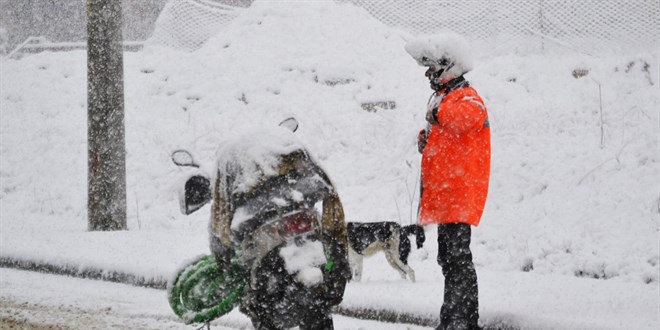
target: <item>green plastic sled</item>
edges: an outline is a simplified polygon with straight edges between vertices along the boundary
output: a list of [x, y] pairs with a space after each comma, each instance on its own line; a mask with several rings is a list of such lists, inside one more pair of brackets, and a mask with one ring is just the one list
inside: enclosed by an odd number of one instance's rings
[[232, 263], [229, 271], [224, 276], [220, 275], [215, 259], [211, 254], [194, 260], [182, 269], [168, 285], [168, 299], [173, 312], [187, 324], [208, 322], [228, 313], [238, 305], [242, 296], [245, 282], [241, 275], [241, 270], [238, 263]]

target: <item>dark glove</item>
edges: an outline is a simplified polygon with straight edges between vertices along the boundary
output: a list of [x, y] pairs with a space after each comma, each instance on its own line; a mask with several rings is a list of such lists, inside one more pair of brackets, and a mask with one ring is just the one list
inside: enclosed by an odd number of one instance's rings
[[422, 129], [419, 133], [417, 138], [417, 142], [418, 148], [419, 153], [423, 153], [423, 151], [427, 143], [428, 135], [428, 134], [425, 129]]
[[431, 125], [437, 124], [438, 123], [438, 119], [437, 115], [438, 111], [438, 107], [435, 107], [427, 111], [425, 118], [427, 122]]

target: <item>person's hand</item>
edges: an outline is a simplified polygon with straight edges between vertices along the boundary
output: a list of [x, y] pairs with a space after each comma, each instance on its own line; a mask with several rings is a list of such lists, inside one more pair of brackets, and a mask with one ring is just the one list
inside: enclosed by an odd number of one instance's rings
[[437, 116], [437, 107], [434, 108], [429, 110], [428, 110], [425, 117], [426, 121], [431, 125], [437, 124], [438, 123]]
[[428, 135], [428, 134], [425, 129], [422, 129], [419, 133], [417, 138], [417, 142], [418, 148], [419, 153], [423, 153], [423, 151], [427, 143]]

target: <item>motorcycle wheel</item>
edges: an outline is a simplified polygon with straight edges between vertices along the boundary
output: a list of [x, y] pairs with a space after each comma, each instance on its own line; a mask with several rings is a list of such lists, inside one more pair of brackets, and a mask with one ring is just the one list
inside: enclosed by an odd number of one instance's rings
[[168, 299], [172, 309], [186, 324], [197, 323], [205, 323], [217, 318], [231, 311], [239, 304], [245, 285], [244, 281], [240, 276], [240, 267], [235, 263], [225, 275], [220, 274], [215, 258], [211, 255], [206, 255], [194, 260], [185, 266], [168, 285]]

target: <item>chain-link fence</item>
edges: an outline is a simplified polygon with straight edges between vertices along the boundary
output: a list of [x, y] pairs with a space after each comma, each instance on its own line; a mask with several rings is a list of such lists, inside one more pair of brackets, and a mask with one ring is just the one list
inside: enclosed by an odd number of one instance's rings
[[[451, 30], [462, 34], [495, 53], [544, 51], [550, 48], [562, 48], [587, 53], [618, 52], [648, 50], [658, 50], [660, 46], [660, 2], [656, 0], [502, 0], [498, 1], [474, 0], [338, 0], [360, 6], [385, 24], [403, 29], [411, 33], [430, 33], [446, 30]], [[253, 0], [170, 0], [157, 21], [152, 42], [187, 50], [197, 49], [210, 37], [248, 6]], [[296, 5], [292, 2], [279, 1], [278, 5]]]
[[222, 29], [222, 27], [235, 18], [244, 7], [234, 3], [227, 4], [216, 1], [216, 2], [205, 0], [172, 0], [165, 7], [161, 13], [156, 23], [156, 27], [149, 41], [150, 43], [164, 45], [183, 50], [191, 51], [197, 49], [202, 46], [207, 39]]
[[547, 45], [551, 44], [588, 52], [594, 52], [648, 49], [652, 47], [660, 48], [660, 2], [656, 0], [511, 0], [489, 1], [480, 0], [438, 1], [393, 0], [389, 1], [361, 0], [344, 0], [363, 7], [375, 17], [388, 25], [400, 27], [413, 33], [430, 33], [448, 29], [463, 34], [483, 44], [489, 48], [501, 51], [512, 50], [543, 50]]
[[[353, 3], [363, 8], [385, 24], [403, 29], [411, 33], [431, 33], [443, 30], [452, 30], [470, 38], [476, 46], [481, 45], [490, 53], [504, 54], [513, 52], [526, 53], [564, 49], [593, 54], [609, 52], [660, 51], [660, 0], [450, 0], [304, 0], [309, 1], [336, 1]], [[189, 51], [198, 49], [207, 39], [221, 31], [225, 25], [251, 5], [254, 0], [122, 0], [124, 8], [124, 40], [141, 41], [149, 37], [149, 42]], [[29, 37], [43, 37], [53, 42], [83, 42], [86, 38], [84, 0], [0, 0], [0, 55], [8, 53]], [[272, 1], [273, 5], [294, 6], [302, 0], [292, 1]]]

